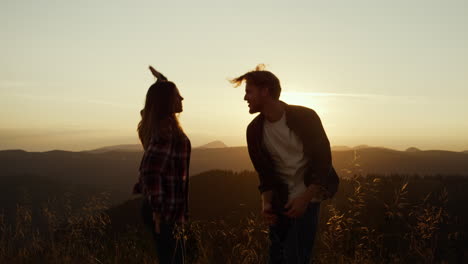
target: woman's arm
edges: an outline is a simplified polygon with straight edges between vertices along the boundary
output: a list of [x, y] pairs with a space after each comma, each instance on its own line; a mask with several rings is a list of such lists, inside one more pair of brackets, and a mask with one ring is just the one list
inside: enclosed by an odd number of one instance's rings
[[153, 138], [143, 156], [140, 168], [140, 175], [144, 194], [148, 196], [151, 205], [153, 209], [153, 212], [160, 213], [162, 208], [162, 204], [164, 201], [165, 191], [164, 184], [165, 184], [163, 175], [162, 175], [167, 165], [171, 148], [171, 140], [167, 139], [153, 140]]

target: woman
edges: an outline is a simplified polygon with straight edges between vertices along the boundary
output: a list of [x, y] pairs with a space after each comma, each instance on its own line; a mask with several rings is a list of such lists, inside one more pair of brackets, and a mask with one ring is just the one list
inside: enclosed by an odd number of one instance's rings
[[144, 153], [139, 170], [140, 174], [138, 183], [134, 186], [134, 193], [142, 193], [144, 197], [142, 210], [144, 223], [151, 227], [151, 231], [155, 239], [158, 253], [159, 263], [163, 264], [170, 263], [183, 263], [184, 249], [183, 239], [177, 239], [174, 235], [174, 229], [176, 225], [183, 223], [187, 220], [188, 203], [189, 166], [191, 147], [190, 141], [181, 128], [176, 115], [182, 112], [182, 98], [175, 84], [171, 82], [163, 75], [150, 66], [151, 73], [158, 79], [149, 89], [146, 96], [145, 106], [141, 113], [141, 120], [138, 125], [138, 134], [144, 149]]

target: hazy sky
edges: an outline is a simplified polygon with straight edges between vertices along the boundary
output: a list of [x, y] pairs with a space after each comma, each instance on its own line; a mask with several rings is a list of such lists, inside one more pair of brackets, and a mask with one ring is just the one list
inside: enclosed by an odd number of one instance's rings
[[181, 122], [195, 147], [213, 140], [222, 140], [229, 146], [245, 145], [245, 128], [252, 118], [243, 99], [245, 87], [233, 88], [226, 79], [238, 76], [262, 63], [280, 78], [283, 89], [282, 99], [288, 103], [305, 105], [316, 110], [321, 117], [332, 145], [350, 145], [366, 144], [403, 149], [412, 146], [428, 149], [468, 150], [468, 84], [468, 1], [380, 1], [374, 0], [310, 1], [219, 1], [119, 1], [115, 0], [69, 1], [48, 1], [0, 0], [0, 106], [0, 149], [21, 149], [40, 151], [53, 149], [82, 150], [107, 145], [137, 143], [136, 127], [147, 89], [154, 80], [147, 68], [150, 63], [176, 83], [185, 99]]

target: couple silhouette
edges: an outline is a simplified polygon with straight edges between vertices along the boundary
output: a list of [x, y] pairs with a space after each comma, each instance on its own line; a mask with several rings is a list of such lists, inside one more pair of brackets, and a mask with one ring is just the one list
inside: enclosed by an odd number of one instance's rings
[[[244, 99], [248, 104], [250, 114], [258, 114], [247, 127], [247, 141], [250, 158], [259, 178], [259, 190], [262, 200], [262, 208], [261, 213], [269, 229], [270, 246], [269, 251], [269, 263], [310, 263], [312, 250], [317, 226], [321, 201], [331, 198], [337, 191], [339, 179], [332, 165], [330, 144], [319, 117], [314, 110], [302, 106], [290, 105], [280, 100], [281, 88], [279, 79], [270, 71], [266, 71], [264, 65], [260, 64], [255, 69], [229, 81], [236, 87], [246, 82]], [[156, 245], [159, 263], [184, 263], [184, 241], [175, 238], [175, 228], [188, 220], [188, 197], [191, 144], [179, 123], [177, 115], [183, 111], [182, 103], [183, 99], [176, 85], [151, 66], [149, 68], [156, 80], [147, 91], [144, 109], [140, 111], [141, 119], [138, 125], [138, 134], [144, 149], [144, 153], [139, 169], [139, 179], [132, 192], [144, 195], [142, 210], [143, 220], [152, 232]]]

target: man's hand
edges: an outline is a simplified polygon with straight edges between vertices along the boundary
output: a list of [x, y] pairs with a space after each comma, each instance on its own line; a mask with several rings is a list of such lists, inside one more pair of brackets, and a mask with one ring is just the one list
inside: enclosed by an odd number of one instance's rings
[[153, 218], [154, 226], [156, 234], [160, 234], [160, 215], [154, 212], [153, 213]]
[[273, 213], [272, 208], [272, 197], [273, 193], [270, 189], [270, 191], [266, 191], [262, 193], [262, 215], [265, 221], [269, 226], [274, 225], [277, 221], [277, 215]]
[[309, 201], [314, 202], [321, 202], [329, 197], [328, 193], [324, 187], [316, 184], [310, 184], [307, 188], [305, 194], [309, 200]]
[[306, 210], [309, 203], [312, 202], [320, 202], [327, 198], [327, 192], [321, 185], [311, 184], [301, 195], [291, 200], [287, 203], [285, 207], [287, 211], [285, 215], [292, 218], [296, 218], [302, 216]]
[[291, 200], [285, 205], [285, 209], [288, 210], [285, 214], [287, 216], [291, 218], [297, 218], [302, 216], [305, 212], [310, 201], [309, 197], [307, 195], [303, 194]]
[[263, 217], [267, 225], [271, 226], [275, 224], [277, 220], [277, 218], [276, 214], [273, 213], [271, 204], [269, 203], [263, 203], [262, 214]]

